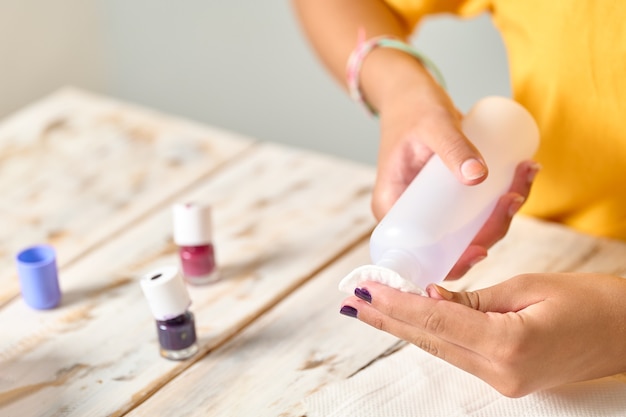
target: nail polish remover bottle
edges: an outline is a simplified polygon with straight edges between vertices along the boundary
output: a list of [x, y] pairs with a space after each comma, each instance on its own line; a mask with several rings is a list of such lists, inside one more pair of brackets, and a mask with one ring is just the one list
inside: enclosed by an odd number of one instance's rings
[[212, 241], [211, 211], [210, 206], [193, 203], [186, 203], [173, 205], [174, 241], [179, 248], [180, 263], [185, 280], [190, 284], [199, 285], [210, 283], [218, 280], [218, 271], [216, 266], [214, 246]]
[[532, 158], [539, 144], [539, 130], [534, 120], [524, 107], [509, 98], [491, 96], [482, 99], [475, 104], [462, 122], [462, 129], [465, 135], [480, 151], [489, 169], [488, 177], [481, 184], [470, 186], [462, 184], [436, 154], [431, 158], [373, 231], [370, 240], [370, 253], [373, 264], [359, 267], [346, 276], [339, 284], [340, 290], [350, 293], [363, 281], [376, 281], [404, 291], [425, 294], [424, 289], [430, 283], [442, 282], [489, 217], [500, 197], [507, 192], [512, 182], [517, 165], [524, 160]]
[[153, 315], [156, 320], [157, 333], [160, 345], [160, 354], [165, 358], [175, 360], [184, 360], [194, 355], [198, 350], [196, 339], [194, 315], [188, 310], [191, 302], [185, 283], [180, 275], [177, 267], [172, 266], [158, 269], [143, 276], [140, 283]]

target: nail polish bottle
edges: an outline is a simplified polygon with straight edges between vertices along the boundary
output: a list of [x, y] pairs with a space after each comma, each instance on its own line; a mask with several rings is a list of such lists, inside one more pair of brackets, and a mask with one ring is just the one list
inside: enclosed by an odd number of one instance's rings
[[185, 279], [189, 284], [200, 285], [216, 281], [219, 276], [215, 260], [214, 246], [212, 240], [211, 211], [210, 206], [193, 203], [186, 203], [173, 205], [174, 241], [179, 248], [179, 256], [181, 267]]
[[165, 267], [146, 274], [140, 281], [141, 286], [156, 322], [157, 332], [160, 345], [160, 353], [162, 357], [173, 360], [184, 360], [194, 355], [198, 350], [196, 339], [194, 315], [188, 310], [191, 302], [186, 286], [176, 267]]

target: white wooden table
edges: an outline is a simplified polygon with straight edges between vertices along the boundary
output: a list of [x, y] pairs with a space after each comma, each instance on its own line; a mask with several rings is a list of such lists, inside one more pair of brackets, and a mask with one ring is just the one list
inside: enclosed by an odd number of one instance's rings
[[[64, 89], [9, 117], [0, 124], [0, 408], [0, 416], [305, 416], [302, 399], [328, 384], [350, 377], [402, 345], [396, 338], [337, 314], [343, 295], [336, 290], [338, 281], [356, 266], [368, 262], [368, 237], [375, 223], [368, 205], [374, 177], [373, 168], [323, 155], [262, 142], [73, 89]], [[172, 241], [171, 204], [191, 200], [213, 205], [214, 242], [222, 278], [217, 284], [189, 287], [201, 351], [188, 361], [172, 361], [160, 358], [153, 319], [138, 282], [142, 274], [159, 266], [177, 263], [176, 247]], [[520, 272], [564, 270], [626, 272], [626, 244], [584, 236], [554, 225], [519, 217], [508, 235], [486, 260], [455, 287], [482, 287]], [[56, 249], [63, 300], [59, 307], [47, 311], [32, 310], [21, 298], [13, 256], [23, 247], [48, 242]]]

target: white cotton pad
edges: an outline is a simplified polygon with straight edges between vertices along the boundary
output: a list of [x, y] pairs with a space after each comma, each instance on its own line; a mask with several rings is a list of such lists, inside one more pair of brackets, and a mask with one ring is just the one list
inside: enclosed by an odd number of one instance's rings
[[427, 296], [425, 291], [410, 281], [404, 278], [396, 272], [387, 268], [375, 265], [364, 265], [355, 269], [340, 281], [339, 286], [339, 290], [353, 295], [355, 288], [359, 287], [362, 282], [369, 281], [378, 282], [401, 291]]

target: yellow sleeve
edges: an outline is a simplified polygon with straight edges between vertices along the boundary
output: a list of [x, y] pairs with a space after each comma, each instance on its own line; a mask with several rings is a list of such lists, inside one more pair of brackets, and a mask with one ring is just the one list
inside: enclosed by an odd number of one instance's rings
[[471, 17], [489, 10], [490, 0], [383, 0], [405, 23], [407, 27], [413, 30], [421, 19], [427, 15], [448, 13], [457, 15], [461, 17]]

